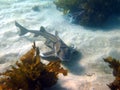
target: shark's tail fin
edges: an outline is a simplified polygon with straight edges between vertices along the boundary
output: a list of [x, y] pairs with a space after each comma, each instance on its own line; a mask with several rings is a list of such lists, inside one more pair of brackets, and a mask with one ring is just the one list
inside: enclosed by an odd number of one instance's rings
[[28, 29], [27, 29], [22, 26], [16, 21], [15, 20], [15, 24], [20, 30], [20, 34], [19, 35], [21, 36], [27, 33], [28, 33]]

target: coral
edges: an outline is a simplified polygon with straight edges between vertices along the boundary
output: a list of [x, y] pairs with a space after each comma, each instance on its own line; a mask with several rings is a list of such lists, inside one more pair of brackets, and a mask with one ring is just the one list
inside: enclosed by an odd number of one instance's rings
[[102, 26], [108, 19], [111, 15], [113, 15], [120, 14], [120, 0], [57, 0], [54, 2], [57, 8], [62, 11], [66, 14], [71, 14], [74, 19], [76, 23], [87, 26]]
[[120, 61], [115, 59], [111, 57], [109, 57], [103, 60], [108, 63], [109, 63], [109, 67], [113, 69], [113, 75], [115, 76], [115, 80], [111, 83], [108, 85], [111, 90], [120, 90]]
[[18, 89], [27, 90], [44, 90], [42, 89], [50, 87], [57, 83], [58, 78], [58, 74], [61, 73], [65, 76], [66, 74], [67, 76], [67, 70], [65, 70], [61, 67], [60, 63], [61, 65], [60, 61], [54, 61], [50, 62], [46, 65], [42, 63], [39, 55], [39, 48], [35, 46], [35, 44], [34, 42], [33, 48], [30, 50], [20, 58], [20, 62], [17, 61], [16, 64], [16, 66], [12, 66], [11, 69], [10, 69], [5, 72], [0, 74], [2, 77], [0, 79], [0, 90], [20, 90]]

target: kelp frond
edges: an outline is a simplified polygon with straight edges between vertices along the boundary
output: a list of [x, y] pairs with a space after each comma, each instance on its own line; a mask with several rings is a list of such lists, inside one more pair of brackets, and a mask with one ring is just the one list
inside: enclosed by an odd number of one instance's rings
[[12, 66], [11, 69], [10, 69], [5, 72], [0, 74], [3, 77], [1, 78], [0, 79], [0, 90], [20, 90], [18, 89], [25, 90], [43, 90], [45, 88], [50, 87], [57, 83], [58, 78], [58, 74], [61, 73], [64, 75], [67, 75], [67, 70], [65, 70], [61, 67], [60, 63], [61, 65], [60, 61], [56, 61], [48, 62], [50, 63], [46, 65], [42, 63], [39, 55], [39, 48], [35, 46], [35, 44], [34, 42], [33, 48], [23, 55], [20, 59], [21, 62], [16, 62], [16, 66]]
[[111, 90], [120, 90], [120, 61], [115, 59], [111, 57], [107, 57], [109, 58], [105, 58], [104, 61], [108, 63], [109, 63], [109, 67], [113, 69], [113, 75], [115, 76], [115, 80], [111, 83], [108, 85]]

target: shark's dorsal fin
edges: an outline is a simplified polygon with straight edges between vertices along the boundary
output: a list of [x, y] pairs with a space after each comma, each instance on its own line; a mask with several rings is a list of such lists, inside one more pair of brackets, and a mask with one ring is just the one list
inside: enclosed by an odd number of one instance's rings
[[58, 40], [60, 40], [59, 36], [58, 35], [58, 31], [55, 31], [55, 35]]
[[42, 26], [40, 28], [41, 33], [42, 32], [46, 32], [45, 28]]
[[58, 31], [55, 31], [55, 36], [58, 36]]

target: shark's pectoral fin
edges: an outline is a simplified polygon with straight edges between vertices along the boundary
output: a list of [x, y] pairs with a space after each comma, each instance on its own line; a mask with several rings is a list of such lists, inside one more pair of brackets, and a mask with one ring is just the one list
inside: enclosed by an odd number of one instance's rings
[[40, 56], [45, 58], [54, 57], [55, 56], [55, 52], [54, 51], [50, 51], [45, 53], [40, 53]]
[[54, 55], [57, 56], [57, 47], [54, 47], [54, 51], [55, 51]]

